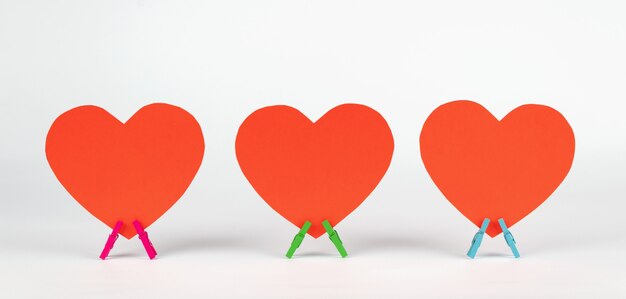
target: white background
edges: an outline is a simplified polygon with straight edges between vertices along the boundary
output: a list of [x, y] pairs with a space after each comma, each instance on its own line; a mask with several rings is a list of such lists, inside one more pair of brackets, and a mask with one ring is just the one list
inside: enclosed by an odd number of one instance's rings
[[[572, 298], [626, 298], [626, 245], [623, 219], [625, 186], [626, 1], [302, 1], [129, 1], [58, 1], [0, 0], [0, 298], [171, 298], [175, 297], [234, 298]], [[77, 204], [56, 180], [45, 159], [44, 146], [47, 130], [57, 115], [78, 105], [97, 104], [124, 121], [141, 107], [155, 101], [178, 105], [195, 115], [203, 129], [207, 146], [203, 164], [183, 199], [148, 230], [160, 256], [149, 262], [139, 241], [120, 239], [107, 262], [97, 258], [110, 230]], [[397, 145], [390, 169], [374, 193], [337, 228], [351, 256], [342, 260], [327, 238], [307, 238], [292, 261], [283, 256], [297, 229], [277, 214], [260, 199], [239, 170], [233, 149], [238, 126], [250, 112], [267, 105], [289, 104], [316, 120], [333, 106], [348, 102], [364, 103], [379, 111], [389, 122]], [[535, 103], [550, 105], [564, 114], [575, 131], [578, 147], [570, 175], [548, 201], [512, 229], [523, 257], [515, 261], [501, 236], [485, 239], [475, 261], [464, 257], [476, 228], [444, 199], [428, 176], [419, 157], [418, 136], [426, 116], [441, 103], [461, 99], [476, 100], [500, 118], [520, 104]]]

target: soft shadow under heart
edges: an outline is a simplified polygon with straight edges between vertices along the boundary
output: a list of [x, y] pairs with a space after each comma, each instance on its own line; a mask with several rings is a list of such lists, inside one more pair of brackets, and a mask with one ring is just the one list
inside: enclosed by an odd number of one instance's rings
[[185, 252], [211, 251], [220, 250], [247, 251], [253, 251], [257, 253], [262, 252], [252, 241], [242, 237], [238, 238], [229, 236], [212, 237], [192, 236], [181, 236], [168, 240], [164, 240], [155, 245], [158, 252], [164, 255], [168, 255]]
[[326, 258], [333, 257], [341, 258], [341, 256], [335, 253], [325, 252], [308, 252], [298, 253], [296, 252], [292, 258], [293, 259], [303, 258], [308, 257], [322, 257]]
[[355, 237], [348, 241], [347, 247], [352, 255], [358, 255], [366, 253], [395, 251], [399, 250], [408, 251], [423, 251], [436, 252], [448, 256], [463, 256], [463, 248], [458, 253], [453, 250], [454, 246], [451, 244], [446, 244], [444, 240], [430, 237], [410, 237], [405, 235], [399, 236], [391, 236], [386, 236], [371, 237], [371, 236], [361, 238]]

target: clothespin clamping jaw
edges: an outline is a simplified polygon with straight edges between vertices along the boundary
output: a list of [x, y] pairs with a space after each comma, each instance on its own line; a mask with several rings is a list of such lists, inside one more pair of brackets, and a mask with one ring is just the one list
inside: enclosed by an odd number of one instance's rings
[[482, 224], [480, 229], [475, 235], [472, 241], [471, 247], [470, 248], [467, 254], [470, 258], [474, 259], [481, 244], [486, 230], [489, 226], [490, 220], [489, 218], [485, 218]]
[[500, 218], [498, 221], [501, 228], [503, 232], [503, 235], [507, 244], [511, 249], [515, 257], [515, 258], [519, 258], [520, 256], [519, 252], [516, 246], [516, 242], [512, 234], [508, 229], [503, 218]]
[[107, 256], [108, 256], [114, 245], [119, 236], [119, 232], [123, 224], [123, 222], [121, 221], [117, 221], [116, 225], [114, 227], [112, 232], [109, 236], [105, 244], [105, 246], [101, 254], [100, 255], [100, 259], [105, 260]]
[[287, 258], [291, 259], [297, 248], [299, 248], [312, 224], [311, 223], [310, 221], [305, 221], [304, 225], [302, 227], [299, 232], [294, 238], [286, 255]]
[[333, 229], [328, 220], [324, 220], [322, 223], [328, 234], [330, 239], [333, 243], [342, 257], [343, 258], [345, 258], [348, 254], [344, 247], [342, 242], [336, 230]]
[[151, 260], [155, 258], [157, 254], [157, 253], [148, 236], [148, 234], [143, 228], [139, 222], [140, 221], [134, 220], [133, 224], [137, 232], [138, 236], [142, 243], [148, 255]]

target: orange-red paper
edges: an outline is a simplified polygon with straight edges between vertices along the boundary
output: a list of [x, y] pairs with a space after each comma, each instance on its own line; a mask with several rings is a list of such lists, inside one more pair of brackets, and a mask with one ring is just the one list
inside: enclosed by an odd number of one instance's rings
[[94, 106], [81, 106], [65, 112], [56, 119], [49, 130], [46, 142], [46, 156], [55, 175], [68, 192], [85, 208], [97, 218], [112, 228], [119, 219], [125, 223], [119, 233], [130, 240], [136, 233], [131, 222], [138, 219], [144, 227], [148, 227], [169, 209], [184, 193], [200, 167], [204, 151], [204, 142], [200, 126], [191, 114], [178, 107], [166, 104], [157, 103], [143, 107], [124, 124], [102, 108]]
[[301, 227], [307, 219], [313, 223], [307, 234], [317, 238], [326, 232], [320, 222], [327, 219], [333, 226], [337, 224], [361, 204], [375, 188], [387, 170], [393, 154], [393, 139], [392, 134], [384, 118], [376, 111], [366, 106], [354, 104], [344, 104], [334, 108], [314, 123], [299, 111], [288, 106], [274, 106], [263, 108], [254, 112], [244, 121], [239, 130], [236, 141], [236, 152], [238, 161], [245, 176], [259, 195], [277, 212], [295, 225]]
[[504, 218], [508, 226], [512, 226], [534, 210], [552, 194], [565, 178], [572, 165], [575, 148], [574, 133], [565, 118], [557, 111], [549, 107], [540, 105], [526, 105], [516, 108], [500, 121], [479, 104], [468, 101], [457, 101], [442, 105], [429, 116], [423, 127], [420, 138], [420, 144], [422, 159], [427, 170], [434, 182], [444, 195], [462, 214], [479, 227], [485, 217], [493, 220], [486, 231], [492, 238], [503, 232], [496, 221], [500, 218]]

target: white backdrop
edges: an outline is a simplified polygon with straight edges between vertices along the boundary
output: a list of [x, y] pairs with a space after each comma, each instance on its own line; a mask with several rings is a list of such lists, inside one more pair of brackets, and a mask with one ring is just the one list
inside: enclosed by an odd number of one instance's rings
[[[71, 1], [0, 0], [0, 298], [139, 298], [204, 297], [223, 298], [400, 298], [404, 297], [437, 298], [622, 298], [626, 297], [626, 266], [623, 216], [624, 204], [626, 65], [626, 2], [620, 1], [220, 1], [81, 0]], [[51, 123], [62, 112], [83, 104], [99, 105], [124, 121], [143, 105], [153, 102], [166, 102], [183, 107], [197, 118], [205, 133], [206, 149], [203, 165], [184, 197], [148, 230], [159, 255], [158, 260], [148, 261], [140, 241], [119, 239], [108, 261], [97, 259], [110, 229], [88, 214], [57, 182], [44, 157], [45, 136]], [[233, 147], [237, 128], [248, 114], [265, 105], [289, 104], [316, 120], [332, 107], [345, 102], [365, 103], [386, 117], [395, 137], [395, 154], [387, 175], [365, 203], [337, 227], [350, 256], [341, 260], [328, 238], [306, 239], [292, 261], [283, 257], [297, 229], [265, 204], [246, 181], [237, 164]], [[486, 238], [475, 261], [464, 257], [476, 228], [439, 194], [420, 161], [418, 138], [423, 121], [439, 104], [458, 99], [476, 100], [500, 118], [520, 104], [539, 103], [555, 107], [570, 121], [578, 142], [573, 168], [561, 187], [540, 208], [512, 228], [523, 258], [514, 260], [502, 237]]]

